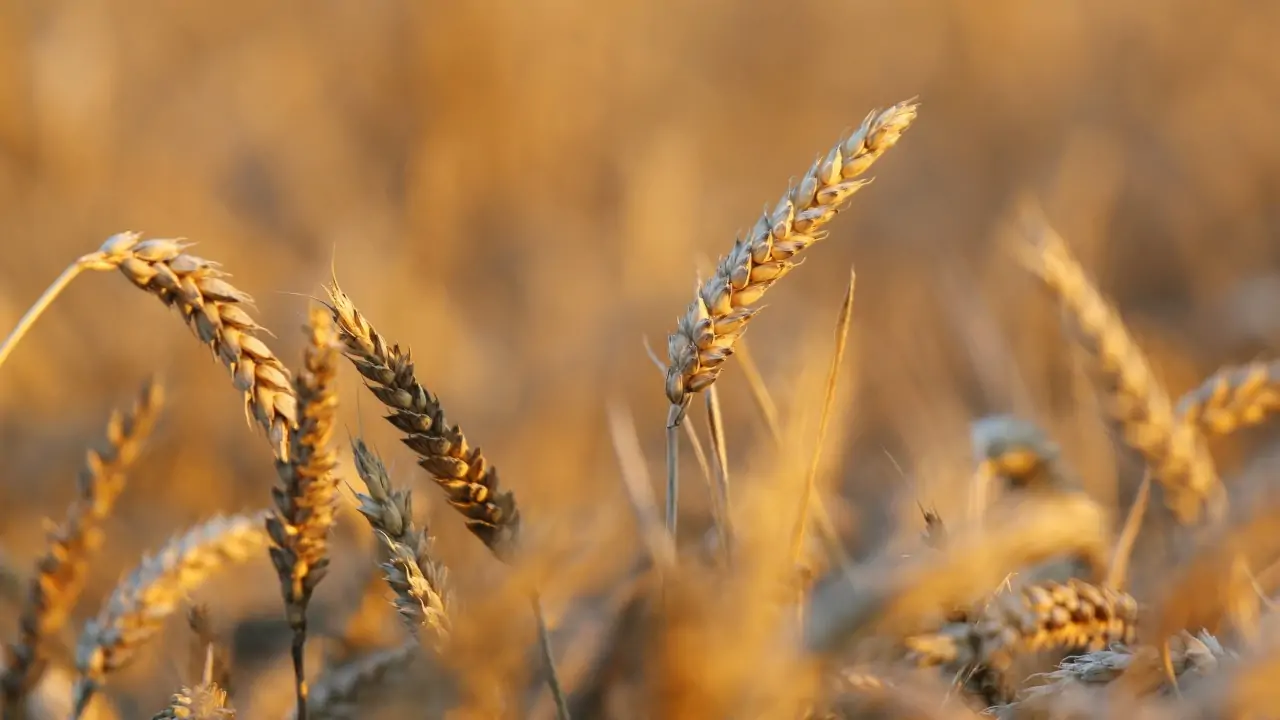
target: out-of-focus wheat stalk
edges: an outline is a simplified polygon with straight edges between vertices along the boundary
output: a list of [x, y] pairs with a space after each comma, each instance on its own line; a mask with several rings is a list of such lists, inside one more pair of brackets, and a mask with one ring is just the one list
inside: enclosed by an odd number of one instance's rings
[[1280, 361], [1254, 362], [1239, 366], [1220, 369], [1196, 388], [1184, 394], [1176, 404], [1176, 413], [1183, 420], [1198, 427], [1204, 432], [1220, 435], [1229, 434], [1239, 429], [1260, 424], [1280, 409]]
[[436, 646], [440, 648], [450, 633], [450, 598], [447, 569], [430, 556], [432, 540], [426, 531], [417, 527], [412, 516], [411, 492], [394, 489], [383, 461], [358, 437], [351, 442], [357, 473], [366, 486], [367, 494], [357, 494], [359, 509], [386, 547], [390, 558], [383, 565], [387, 581], [396, 596], [395, 604], [401, 616], [412, 630], [426, 626], [434, 633]]
[[666, 395], [672, 404], [681, 408], [688, 405], [690, 395], [706, 388], [717, 379], [737, 340], [760, 309], [759, 302], [770, 287], [796, 267], [795, 257], [824, 236], [823, 229], [843, 207], [845, 202], [869, 181], [860, 178], [882, 154], [894, 145], [916, 117], [917, 104], [911, 99], [884, 110], [870, 112], [858, 130], [832, 147], [782, 198], [771, 211], [766, 211], [747, 235], [738, 240], [728, 255], [721, 259], [714, 273], [698, 288], [697, 297], [681, 317], [668, 345], [670, 362], [665, 383]]
[[420, 650], [416, 642], [409, 642], [397, 647], [380, 650], [361, 657], [327, 671], [317, 679], [311, 692], [309, 708], [311, 717], [317, 720], [333, 720], [353, 716], [350, 711], [363, 695], [371, 691], [376, 691], [392, 672], [408, 668]]
[[1082, 333], [1108, 385], [1110, 411], [1122, 427], [1126, 441], [1144, 456], [1153, 474], [1165, 489], [1168, 505], [1183, 522], [1195, 521], [1206, 507], [1214, 518], [1224, 510], [1225, 494], [1202, 436], [1193, 425], [1179, 421], [1163, 388], [1158, 382], [1144, 354], [1129, 334], [1119, 315], [1098, 291], [1065, 243], [1037, 210], [1025, 207], [1022, 220], [1028, 235], [1021, 252], [1023, 262], [1044, 281]]
[[336, 459], [330, 443], [334, 428], [337, 403], [337, 342], [331, 319], [326, 311], [313, 307], [306, 329], [308, 342], [302, 366], [296, 376], [293, 386], [299, 416], [297, 424], [289, 428], [287, 458], [275, 461], [280, 483], [272, 492], [275, 509], [266, 519], [265, 527], [272, 540], [270, 555], [279, 578], [288, 622], [293, 634], [292, 645], [297, 709], [300, 720], [306, 720], [307, 688], [304, 663], [308, 607], [315, 589], [327, 573], [329, 565], [328, 540], [333, 525], [337, 494]]
[[80, 675], [74, 692], [75, 718], [79, 716], [108, 675], [130, 662], [141, 646], [148, 642], [186, 595], [222, 566], [243, 561], [263, 550], [268, 545], [268, 536], [262, 526], [265, 515], [259, 514], [213, 519], [172, 540], [158, 554], [144, 558], [132, 573], [121, 581], [96, 618], [87, 622], [78, 644], [76, 662]]
[[26, 602], [20, 615], [18, 640], [6, 648], [5, 669], [0, 679], [4, 694], [5, 717], [20, 716], [24, 695], [40, 680], [46, 660], [45, 644], [63, 628], [84, 587], [88, 564], [103, 542], [102, 525], [112, 512], [126, 481], [125, 474], [138, 456], [150, 435], [163, 404], [163, 386], [154, 378], [145, 383], [133, 405], [126, 413], [114, 412], [107, 424], [105, 448], [89, 451], [77, 482], [77, 496], [73, 501], [63, 522], [51, 532], [47, 549], [36, 565], [36, 574], [31, 581]]

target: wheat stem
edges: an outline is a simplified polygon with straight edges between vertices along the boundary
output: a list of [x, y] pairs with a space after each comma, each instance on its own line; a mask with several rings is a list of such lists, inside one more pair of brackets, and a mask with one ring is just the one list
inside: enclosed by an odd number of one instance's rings
[[570, 720], [570, 715], [562, 686], [559, 679], [550, 638], [550, 632], [546, 622], [539, 594], [535, 590], [529, 598], [536, 623], [540, 650], [547, 674], [547, 680], [555, 705], [558, 720]]
[[18, 343], [26, 334], [37, 320], [67, 286], [95, 260], [95, 254], [83, 256], [68, 266], [64, 270], [48, 287], [22, 317], [0, 346], [0, 365], [2, 365]]

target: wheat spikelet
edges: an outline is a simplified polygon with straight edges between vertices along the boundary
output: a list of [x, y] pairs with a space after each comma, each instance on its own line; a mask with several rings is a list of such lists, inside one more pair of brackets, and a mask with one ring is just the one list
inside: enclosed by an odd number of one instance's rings
[[351, 712], [353, 705], [359, 701], [362, 693], [375, 689], [385, 681], [390, 673], [410, 665], [419, 651], [416, 642], [407, 644], [374, 652], [329, 670], [317, 679], [312, 690], [309, 706], [311, 717], [317, 720], [332, 720], [355, 716]]
[[450, 630], [448, 570], [430, 557], [432, 540], [426, 531], [417, 528], [412, 518], [411, 494], [407, 491], [394, 490], [383, 462], [361, 439], [354, 439], [352, 445], [357, 472], [366, 485], [368, 494], [357, 494], [359, 509], [387, 548], [389, 559], [382, 565], [389, 585], [395, 594], [395, 607], [411, 629], [427, 626], [434, 632], [438, 645], [448, 638]]
[[1260, 424], [1280, 409], [1280, 361], [1250, 363], [1240, 366], [1220, 369], [1208, 378], [1198, 387], [1184, 394], [1176, 404], [1176, 413], [1184, 421], [1200, 428], [1203, 432], [1221, 435], [1229, 434], [1239, 429]]
[[217, 359], [231, 372], [236, 388], [244, 394], [246, 414], [266, 432], [278, 456], [287, 457], [288, 429], [296, 423], [296, 405], [287, 369], [259, 336], [264, 331], [244, 309], [252, 304], [252, 298], [227, 282], [228, 274], [220, 270], [218, 263], [185, 253], [190, 244], [174, 239], [142, 240], [139, 233], [123, 232], [110, 237], [97, 252], [87, 257], [86, 268], [97, 270], [118, 270], [136, 286], [160, 299], [166, 306], [174, 307], [202, 343], [210, 347]]
[[199, 685], [193, 688], [183, 688], [172, 696], [169, 707], [154, 715], [152, 720], [226, 720], [235, 717], [235, 711], [227, 706], [227, 693], [214, 683]]
[[298, 710], [305, 720], [306, 692], [304, 653], [307, 631], [307, 611], [314, 589], [325, 576], [329, 565], [327, 545], [334, 518], [337, 482], [334, 472], [336, 461], [330, 442], [334, 427], [336, 406], [337, 345], [331, 319], [326, 311], [313, 307], [306, 330], [309, 340], [302, 369], [295, 378], [293, 388], [298, 405], [299, 421], [288, 432], [288, 459], [277, 459], [276, 466], [281, 485], [271, 491], [276, 509], [266, 520], [265, 527], [272, 540], [270, 555], [280, 580], [287, 618], [293, 633], [293, 655]]
[[78, 493], [61, 525], [51, 532], [46, 553], [36, 562], [37, 574], [31, 581], [27, 600], [19, 617], [19, 639], [7, 648], [6, 667], [1, 681], [7, 715], [17, 713], [27, 691], [39, 681], [46, 660], [43, 644], [62, 630], [83, 589], [89, 561], [101, 546], [103, 539], [102, 524], [111, 513], [125, 482], [125, 473], [137, 457], [150, 434], [163, 404], [163, 387], [153, 378], [145, 384], [132, 407], [126, 413], [114, 412], [107, 425], [105, 448], [88, 451], [77, 485]]
[[786, 193], [772, 211], [766, 211], [745, 237], [739, 238], [728, 255], [721, 259], [713, 275], [698, 289], [697, 297], [680, 319], [668, 345], [670, 363], [665, 380], [666, 395], [674, 406], [686, 407], [691, 394], [704, 390], [716, 380], [726, 359], [733, 353], [734, 345], [760, 308], [758, 304], [767, 290], [799, 264], [793, 259], [824, 236], [823, 229], [852, 195], [869, 181], [859, 178], [887, 150], [893, 146], [916, 117], [917, 104], [907, 100], [881, 112], [870, 112], [858, 130], [835, 145], [824, 157], [817, 160], [801, 180]]
[[229, 518], [215, 518], [170, 541], [159, 553], [145, 558], [132, 573], [121, 581], [96, 618], [87, 623], [78, 643], [76, 662], [80, 675], [75, 691], [77, 717], [109, 673], [129, 663], [139, 648], [150, 640], [165, 619], [174, 612], [185, 595], [200, 584], [214, 571], [226, 564], [244, 561], [266, 546], [269, 538], [262, 528], [263, 515], [242, 515]]
[[391, 412], [386, 419], [405, 435], [401, 440], [420, 457], [419, 465], [429, 472], [444, 491], [449, 503], [465, 517], [468, 528], [500, 559], [509, 559], [519, 533], [520, 517], [513, 493], [502, 491], [496, 468], [490, 465], [479, 447], [471, 447], [460, 428], [449, 423], [437, 398], [417, 382], [410, 353], [386, 341], [369, 323], [335, 282], [328, 290], [331, 314], [336, 321], [345, 353], [366, 381], [370, 390]]
[[1008, 663], [1013, 653], [1055, 648], [1071, 650], [1100, 650], [1114, 643], [1131, 643], [1135, 638], [1138, 606], [1135, 600], [1125, 593], [1073, 579], [1063, 583], [1049, 582], [1026, 586], [1014, 592], [996, 595], [972, 622], [952, 624], [935, 633], [908, 638], [906, 643], [917, 663], [924, 666], [955, 663], [966, 665], [979, 664], [1000, 667]]
[[1061, 237], [1040, 218], [1028, 218], [1032, 233], [1024, 261], [1049, 287], [1084, 335], [1109, 386], [1111, 413], [1122, 426], [1125, 440], [1143, 455], [1154, 476], [1164, 486], [1168, 506], [1184, 523], [1196, 520], [1206, 504], [1212, 516], [1222, 510], [1223, 494], [1215, 467], [1202, 438], [1193, 426], [1177, 420], [1168, 396], [1158, 382], [1144, 354], [1131, 337], [1119, 315], [1094, 286]]

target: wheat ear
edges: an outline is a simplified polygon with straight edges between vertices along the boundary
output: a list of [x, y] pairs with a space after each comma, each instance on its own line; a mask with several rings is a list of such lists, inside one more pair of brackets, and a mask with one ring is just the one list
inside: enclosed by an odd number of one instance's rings
[[934, 633], [907, 638], [906, 643], [918, 665], [926, 666], [952, 663], [1001, 667], [1007, 665], [1013, 654], [1055, 648], [1082, 651], [1102, 650], [1114, 643], [1132, 643], [1136, 638], [1138, 605], [1135, 600], [1125, 593], [1073, 579], [1065, 583], [1049, 582], [1027, 586], [1012, 593], [1002, 593], [993, 597], [972, 622], [951, 624]]
[[77, 493], [63, 522], [51, 532], [47, 549], [36, 565], [37, 575], [31, 580], [27, 600], [19, 617], [19, 639], [9, 647], [2, 680], [6, 717], [19, 715], [25, 694], [40, 681], [45, 662], [45, 644], [63, 628], [84, 587], [89, 562], [103, 542], [102, 525], [111, 513], [125, 483], [125, 474], [141, 451], [163, 406], [163, 387], [153, 378], [145, 384], [133, 405], [126, 413], [114, 412], [107, 425], [105, 448], [89, 451], [77, 482]]
[[218, 263], [185, 253], [190, 243], [175, 239], [142, 240], [139, 233], [123, 232], [109, 238], [97, 252], [87, 257], [86, 267], [95, 270], [118, 270], [136, 286], [156, 297], [167, 306], [175, 308], [197, 337], [231, 373], [236, 388], [244, 394], [246, 414], [266, 432], [278, 456], [283, 458], [287, 455], [288, 429], [296, 423], [296, 404], [287, 369], [259, 336], [265, 332], [244, 309], [252, 305], [252, 298], [226, 281], [229, 275], [221, 270]]
[[74, 691], [75, 717], [79, 717], [94, 694], [109, 674], [129, 663], [137, 652], [159, 629], [162, 622], [175, 611], [182, 599], [216, 570], [226, 564], [242, 562], [268, 546], [268, 537], [262, 527], [264, 517], [259, 514], [213, 519], [172, 540], [156, 555], [145, 557], [135, 570], [121, 581], [96, 618], [87, 623], [78, 643], [76, 662], [80, 676]]
[[1197, 428], [1177, 419], [1168, 396], [1156, 378], [1144, 354], [1129, 334], [1119, 315], [1096, 288], [1062, 239], [1042, 217], [1028, 212], [1026, 218], [1030, 241], [1022, 260], [1045, 282], [1066, 312], [1079, 327], [1108, 384], [1110, 412], [1121, 425], [1126, 441], [1143, 455], [1154, 476], [1165, 488], [1167, 504], [1184, 523], [1197, 520], [1206, 506], [1214, 517], [1223, 511], [1224, 493], [1211, 457]]
[[324, 720], [346, 717], [351, 706], [358, 701], [363, 693], [375, 689], [382, 684], [393, 671], [407, 667], [412, 663], [419, 651], [417, 643], [407, 643], [400, 646], [376, 651], [327, 671], [317, 679], [311, 695], [310, 704], [311, 717], [317, 720]]
[[1198, 427], [1204, 432], [1220, 435], [1230, 434], [1241, 428], [1258, 425], [1280, 410], [1280, 361], [1249, 363], [1241, 366], [1224, 368], [1217, 371], [1196, 388], [1184, 394], [1176, 404], [1176, 413], [1183, 420]]
[[417, 381], [410, 352], [388, 342], [373, 328], [335, 281], [328, 290], [331, 313], [337, 324], [344, 352], [367, 382], [368, 388], [380, 402], [390, 410], [387, 420], [405, 435], [401, 440], [419, 456], [419, 465], [429, 472], [446, 494], [448, 502], [466, 518], [467, 527], [500, 559], [508, 559], [518, 536], [520, 517], [513, 493], [501, 491], [497, 470], [489, 464], [479, 447], [472, 447], [459, 427], [449, 423], [437, 398]]
[[185, 687], [172, 696], [169, 707], [154, 715], [151, 720], [227, 720], [236, 716], [235, 711], [227, 706], [227, 692], [211, 682], [190, 688]]
[[699, 287], [695, 300], [680, 319], [668, 345], [670, 363], [665, 382], [666, 395], [673, 405], [686, 408], [690, 396], [715, 382], [726, 359], [733, 353], [734, 345], [760, 308], [759, 303], [766, 291], [796, 266], [795, 259], [801, 252], [824, 237], [823, 229], [850, 197], [869, 181], [860, 178], [886, 150], [892, 147], [916, 117], [917, 103], [907, 100], [881, 112], [871, 112], [856, 132], [836, 144], [824, 157], [817, 160], [801, 180], [785, 194], [772, 211], [766, 211], [745, 237], [739, 238], [728, 255], [721, 259], [713, 275]]
[[358, 437], [351, 442], [357, 473], [366, 486], [367, 494], [357, 494], [360, 511], [387, 549], [390, 558], [382, 565], [388, 583], [396, 596], [395, 606], [412, 631], [423, 626], [434, 632], [438, 649], [450, 635], [450, 608], [452, 604], [448, 584], [448, 570], [430, 557], [432, 539], [424, 529], [419, 529], [413, 521], [410, 491], [394, 490], [383, 461]]
[[308, 341], [303, 364], [292, 385], [297, 399], [298, 423], [288, 430], [288, 459], [275, 461], [281, 485], [272, 491], [275, 511], [266, 518], [265, 527], [272, 540], [270, 555], [280, 580], [287, 619], [293, 634], [291, 650], [295, 673], [296, 700], [300, 720], [306, 720], [307, 690], [304, 665], [308, 606], [315, 588], [326, 574], [329, 564], [328, 537], [334, 523], [337, 482], [334, 472], [336, 461], [330, 442], [335, 425], [337, 356], [336, 336], [328, 312], [313, 307], [306, 329]]

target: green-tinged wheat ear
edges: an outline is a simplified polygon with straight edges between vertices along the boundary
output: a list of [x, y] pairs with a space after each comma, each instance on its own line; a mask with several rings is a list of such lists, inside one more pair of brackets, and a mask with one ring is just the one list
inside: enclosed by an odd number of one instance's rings
[[880, 112], [871, 112], [855, 132], [832, 147], [773, 207], [762, 215], [747, 235], [737, 240], [729, 254], [720, 260], [715, 271], [697, 290], [697, 296], [680, 320], [668, 343], [669, 363], [665, 384], [666, 395], [672, 404], [684, 408], [692, 394], [703, 390], [716, 381], [738, 338], [744, 333], [751, 319], [761, 310], [760, 301], [771, 286], [796, 267], [800, 253], [824, 237], [823, 228], [832, 220], [849, 198], [869, 181], [861, 177], [878, 158], [895, 144], [916, 117], [917, 103], [906, 101]]

